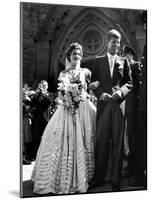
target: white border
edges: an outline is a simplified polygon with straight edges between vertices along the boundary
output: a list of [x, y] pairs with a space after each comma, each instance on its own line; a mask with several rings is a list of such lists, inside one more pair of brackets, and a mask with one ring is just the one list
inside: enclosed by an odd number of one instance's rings
[[[18, 198], [19, 192], [19, 117], [19, 93], [20, 75], [19, 66], [20, 68], [19, 57], [20, 54], [19, 49], [19, 42], [20, 38], [19, 31], [20, 31], [19, 24], [20, 19], [19, 6], [20, 1], [16, 0], [2, 0], [0, 8], [0, 27], [1, 25], [0, 36], [1, 41], [0, 44], [0, 51], [1, 58], [0, 63], [1, 67], [0, 88], [1, 88], [0, 107], [0, 149], [0, 199], [13, 199]], [[123, 8], [144, 9], [148, 9], [148, 52], [151, 52], [150, 45], [151, 47], [149, 33], [151, 33], [150, 27], [151, 19], [150, 13], [151, 11], [151, 7], [148, 0], [144, 0], [140, 1], [136, 0], [128, 0], [124, 1], [118, 0], [71, 0], [55, 0], [45, 1], [25, 0], [23, 2], [53, 3], [55, 4], [57, 3], [75, 5], [82, 5], [95, 6], [106, 7]], [[113, 193], [107, 193], [84, 195], [80, 195], [53, 197], [47, 197], [37, 198], [40, 199], [48, 198], [55, 199], [83, 199], [81, 200], [88, 199], [87, 200], [91, 199], [116, 200], [119, 198], [123, 200], [132, 199], [134, 198], [138, 200], [149, 199], [150, 193], [151, 182], [150, 171], [150, 146], [151, 142], [149, 119], [149, 115], [148, 117], [148, 185], [148, 191], [127, 192]], [[148, 58], [148, 102], [150, 101], [150, 95], [149, 88], [151, 84], [149, 79], [150, 73], [149, 65], [150, 63], [150, 58]], [[150, 114], [150, 107], [149, 102], [148, 105], [149, 114]], [[37, 199], [35, 198], [29, 198], [32, 199]]]

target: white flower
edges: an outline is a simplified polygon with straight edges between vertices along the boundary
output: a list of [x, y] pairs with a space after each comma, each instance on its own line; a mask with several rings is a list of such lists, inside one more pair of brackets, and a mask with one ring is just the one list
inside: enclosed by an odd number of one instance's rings
[[80, 99], [77, 95], [74, 99], [75, 102], [79, 102]]
[[78, 108], [80, 101], [82, 101], [82, 99], [80, 95], [82, 94], [82, 87], [81, 82], [79, 78], [80, 77], [67, 76], [69, 77], [65, 76], [60, 79], [60, 83], [58, 85], [58, 90], [60, 90], [62, 95], [60, 97], [63, 103], [64, 107], [70, 110], [72, 114], [74, 114], [76, 113], [76, 109]]
[[116, 64], [118, 64], [118, 69], [123, 69], [124, 63], [124, 59], [122, 58], [118, 58], [120, 59], [116, 60]]

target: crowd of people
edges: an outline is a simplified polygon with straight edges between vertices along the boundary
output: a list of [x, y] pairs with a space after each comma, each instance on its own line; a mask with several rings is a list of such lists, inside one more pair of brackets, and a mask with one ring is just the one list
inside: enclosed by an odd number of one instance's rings
[[54, 98], [55, 94], [48, 92], [48, 85], [47, 81], [43, 80], [38, 83], [38, 87], [34, 90], [30, 87], [29, 87], [28, 83], [24, 83], [22, 91], [22, 95], [23, 99], [22, 101], [23, 109], [23, 164], [31, 164], [31, 161], [34, 161], [36, 157], [37, 151], [38, 148], [41, 140], [41, 137], [45, 128], [55, 109]]
[[[120, 47], [121, 35], [117, 30], [111, 29], [107, 35], [107, 51], [105, 55], [96, 57], [93, 61], [92, 72], [86, 68], [81, 67], [81, 61], [83, 57], [83, 49], [81, 45], [77, 43], [72, 43], [67, 50], [65, 54], [66, 55], [65, 70], [60, 73], [58, 79], [58, 87], [57, 98], [52, 94], [47, 91], [48, 85], [46, 81], [41, 81], [36, 90], [34, 91], [30, 89], [25, 84], [23, 90], [23, 129], [24, 157], [23, 164], [34, 159], [35, 163], [32, 173], [31, 179], [34, 183], [33, 193], [42, 194], [52, 193], [57, 194], [86, 193], [89, 188], [99, 186], [103, 184], [107, 181], [111, 182], [112, 191], [119, 191], [122, 177], [129, 177], [129, 186], [142, 186], [147, 187], [146, 179], [147, 169], [146, 162], [147, 152], [147, 110], [146, 105], [147, 101], [146, 92], [146, 45], [144, 51], [141, 62], [135, 61], [136, 52], [129, 46], [125, 45], [123, 49], [123, 56], [118, 55]], [[127, 166], [123, 165], [125, 159]]]

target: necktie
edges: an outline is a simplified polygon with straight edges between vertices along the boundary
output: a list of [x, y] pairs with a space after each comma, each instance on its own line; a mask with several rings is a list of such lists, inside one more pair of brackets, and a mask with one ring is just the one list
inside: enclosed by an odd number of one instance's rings
[[113, 74], [114, 62], [114, 58], [112, 57], [110, 57], [110, 68], [111, 78]]

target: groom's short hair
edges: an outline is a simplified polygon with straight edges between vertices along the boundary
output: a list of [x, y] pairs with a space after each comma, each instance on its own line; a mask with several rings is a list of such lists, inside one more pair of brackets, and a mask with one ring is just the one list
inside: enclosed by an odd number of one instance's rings
[[108, 42], [111, 38], [115, 37], [113, 38], [120, 38], [121, 40], [121, 35], [117, 30], [113, 29], [111, 29], [107, 34], [107, 40]]

